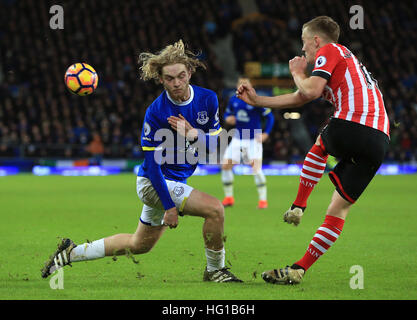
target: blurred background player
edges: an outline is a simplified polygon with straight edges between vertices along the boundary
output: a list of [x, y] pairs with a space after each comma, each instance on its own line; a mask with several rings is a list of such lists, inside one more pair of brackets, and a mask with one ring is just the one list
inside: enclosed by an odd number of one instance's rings
[[101, 163], [104, 152], [104, 146], [99, 133], [95, 132], [93, 135], [92, 141], [90, 142], [86, 148], [87, 151], [91, 154], [93, 162], [96, 165], [100, 165]]
[[[224, 209], [220, 201], [214, 197], [193, 188], [185, 183], [195, 170], [198, 162], [190, 163], [187, 157], [181, 157], [181, 153], [195, 153], [196, 142], [205, 148], [213, 145], [210, 140], [216, 140], [221, 130], [218, 117], [218, 103], [217, 96], [213, 91], [189, 84], [190, 79], [197, 67], [206, 67], [193, 54], [185, 49], [182, 40], [166, 47], [156, 54], [142, 53], [139, 57], [141, 64], [141, 76], [143, 80], [154, 80], [163, 85], [165, 90], [147, 109], [142, 130], [141, 143], [146, 157], [139, 170], [137, 180], [137, 194], [144, 204], [137, 229], [134, 234], [118, 234], [78, 246], [71, 239], [63, 239], [54, 255], [47, 262], [42, 272], [42, 277], [47, 277], [57, 269], [73, 262], [89, 260], [128, 253], [141, 254], [149, 252], [160, 238], [167, 227], [174, 228], [178, 227], [178, 215], [198, 216], [204, 218], [203, 231], [207, 264], [203, 276], [203, 281], [222, 282], [242, 282], [225, 267], [225, 253], [223, 241], [224, 223]], [[163, 135], [168, 140], [171, 136], [174, 144], [168, 143], [163, 151], [161, 140], [156, 135]], [[165, 150], [167, 155], [165, 163], [160, 157]]]
[[[224, 115], [225, 123], [231, 126], [235, 126], [235, 134], [225, 151], [223, 158], [221, 175], [225, 196], [222, 202], [225, 207], [233, 205], [235, 201], [233, 193], [233, 187], [234, 175], [232, 170], [234, 165], [241, 163], [242, 159], [244, 164], [251, 164], [255, 183], [258, 193], [259, 198], [258, 205], [258, 209], [264, 209], [268, 207], [267, 198], [266, 178], [262, 170], [262, 160], [263, 150], [262, 143], [267, 140], [274, 124], [274, 118], [270, 109], [264, 108], [255, 108], [234, 95], [230, 98]], [[243, 82], [249, 82], [249, 78], [238, 78], [237, 87]], [[262, 132], [262, 118], [266, 119], [264, 132]]]
[[[246, 82], [238, 88], [238, 96], [248, 103], [257, 106], [267, 106], [273, 108], [284, 108], [300, 106], [321, 96], [333, 104], [335, 111], [327, 126], [323, 130], [305, 159], [301, 175], [299, 192], [296, 201], [299, 206], [290, 208], [284, 215], [284, 221], [298, 225], [302, 217], [306, 201], [314, 186], [322, 177], [328, 154], [332, 155], [341, 160], [328, 175], [336, 188], [334, 192], [323, 223], [317, 230], [310, 243], [304, 256], [290, 266], [265, 272], [261, 275], [265, 281], [278, 284], [293, 284], [301, 282], [305, 273], [334, 243], [340, 236], [351, 205], [356, 202], [375, 175], [383, 160], [389, 145], [389, 122], [381, 92], [376, 81], [362, 64], [349, 49], [337, 43], [340, 35], [339, 25], [331, 18], [326, 16], [319, 16], [304, 24], [302, 30], [302, 39], [305, 56], [293, 58], [288, 64], [298, 90], [294, 93], [271, 97], [262, 97], [257, 95], [255, 90]], [[315, 65], [310, 78], [306, 75], [307, 62]]]

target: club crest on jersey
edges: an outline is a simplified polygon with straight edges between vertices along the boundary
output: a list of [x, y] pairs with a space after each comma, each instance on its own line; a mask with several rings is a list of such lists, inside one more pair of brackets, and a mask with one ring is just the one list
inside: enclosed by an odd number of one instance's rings
[[202, 125], [206, 124], [209, 120], [209, 118], [206, 111], [202, 111], [197, 113], [198, 117], [196, 120], [200, 125]]
[[325, 57], [326, 56], [319, 56], [316, 60], [315, 67], [321, 67], [326, 64], [327, 60]]

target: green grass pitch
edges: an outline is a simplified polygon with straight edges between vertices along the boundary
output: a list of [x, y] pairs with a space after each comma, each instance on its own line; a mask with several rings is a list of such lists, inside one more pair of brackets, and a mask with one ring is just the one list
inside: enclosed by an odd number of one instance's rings
[[[326, 175], [318, 185], [309, 200], [309, 206], [300, 225], [296, 227], [283, 223], [282, 215], [294, 199], [298, 186], [298, 176], [267, 176], [269, 208], [262, 211], [256, 209], [257, 195], [252, 176], [235, 176], [235, 207], [226, 209], [225, 232], [226, 261], [235, 274], [244, 280], [244, 284], [223, 284], [202, 282], [205, 259], [201, 228], [203, 220], [195, 217], [182, 217], [177, 229], [168, 229], [152, 251], [148, 254], [135, 256], [136, 263], [129, 257], [121, 256], [115, 261], [110, 257], [94, 261], [76, 263], [64, 269], [64, 290], [51, 290], [48, 280], [40, 278], [40, 270], [48, 256], [55, 250], [59, 237], [69, 237], [77, 243], [94, 240], [117, 233], [132, 233], [136, 229], [142, 205], [136, 194], [134, 174], [123, 174], [118, 176], [96, 177], [74, 177], [18, 175], [0, 178], [0, 199], [1, 211], [0, 299], [78, 299], [203, 300], [220, 299], [243, 300], [322, 299], [417, 299], [417, 278], [415, 272], [417, 261], [417, 196], [417, 177], [413, 175], [405, 176], [376, 176], [359, 201], [352, 207], [341, 236], [331, 249], [307, 272], [303, 283], [297, 286], [282, 286], [267, 284], [260, 277], [262, 271], [291, 264], [302, 256], [317, 228], [321, 225], [334, 188]], [[190, 177], [189, 184], [221, 199], [223, 194], [220, 176]], [[350, 289], [350, 279], [356, 275], [349, 272], [353, 265], [362, 266], [364, 273], [364, 289]]]

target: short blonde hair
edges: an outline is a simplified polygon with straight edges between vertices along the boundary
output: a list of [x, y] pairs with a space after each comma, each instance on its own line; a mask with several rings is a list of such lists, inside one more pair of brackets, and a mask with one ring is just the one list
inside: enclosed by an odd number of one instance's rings
[[162, 74], [162, 69], [164, 66], [179, 63], [184, 64], [191, 73], [194, 73], [197, 67], [206, 68], [205, 64], [196, 58], [197, 55], [188, 50], [186, 50], [183, 42], [181, 39], [174, 44], [167, 46], [156, 54], [144, 52], [139, 55], [140, 73], [141, 79], [146, 80], [144, 81], [154, 79], [157, 83]]
[[315, 18], [304, 24], [302, 28], [303, 30], [308, 27], [308, 31], [313, 34], [318, 33], [322, 35], [331, 41], [337, 43], [340, 35], [340, 28], [338, 24], [331, 17], [325, 16], [319, 16]]

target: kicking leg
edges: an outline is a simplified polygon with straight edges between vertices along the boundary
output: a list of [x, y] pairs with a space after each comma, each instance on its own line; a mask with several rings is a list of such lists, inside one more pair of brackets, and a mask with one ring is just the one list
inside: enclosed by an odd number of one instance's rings
[[294, 264], [302, 267], [305, 271], [323, 255], [333, 244], [338, 238], [343, 228], [344, 222], [350, 208], [351, 203], [342, 198], [336, 190], [333, 194], [331, 202], [328, 208], [324, 222], [318, 229], [309, 245], [304, 257]]
[[331, 202], [328, 208], [324, 222], [317, 230], [309, 245], [305, 254], [303, 257], [292, 265], [284, 268], [267, 271], [262, 274], [263, 279], [268, 282], [278, 284], [295, 284], [300, 283], [306, 271], [331, 247], [341, 234], [344, 224], [345, 219], [352, 204], [341, 197], [339, 193], [336, 190], [333, 194]]
[[307, 201], [312, 191], [323, 175], [324, 171], [325, 171], [328, 155], [321, 142], [321, 136], [319, 136], [315, 143], [306, 156], [304, 161], [300, 178], [298, 193], [296, 198], [289, 210], [284, 215], [284, 221], [290, 224], [292, 223], [296, 226], [299, 224], [304, 211], [307, 205]]

